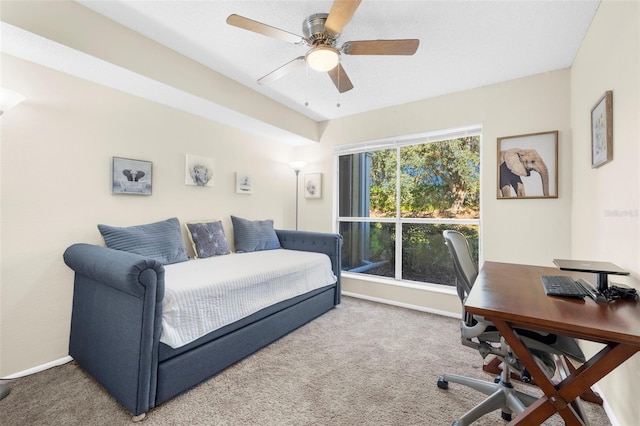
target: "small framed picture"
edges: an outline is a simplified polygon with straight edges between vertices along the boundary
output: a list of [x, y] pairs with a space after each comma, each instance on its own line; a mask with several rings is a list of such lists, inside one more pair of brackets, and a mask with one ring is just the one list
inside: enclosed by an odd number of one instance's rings
[[498, 165], [497, 170], [497, 199], [553, 198], [558, 198], [558, 131], [544, 132], [497, 138]]
[[152, 191], [152, 162], [143, 160], [139, 160], [117, 157], [112, 157], [112, 193], [117, 194], [140, 195], [151, 195]]
[[612, 121], [613, 117], [612, 91], [606, 91], [602, 97], [595, 104], [591, 111], [591, 120], [592, 168], [596, 168], [612, 160], [613, 158], [613, 125]]
[[247, 173], [236, 172], [236, 193], [243, 194], [253, 194], [253, 189], [251, 176]]
[[185, 185], [205, 186], [210, 187], [214, 186], [214, 160], [211, 158], [187, 154], [186, 153], [185, 164]]
[[321, 198], [322, 177], [322, 173], [315, 173], [311, 174], [305, 174], [304, 179], [304, 190], [305, 198], [312, 199], [317, 199]]

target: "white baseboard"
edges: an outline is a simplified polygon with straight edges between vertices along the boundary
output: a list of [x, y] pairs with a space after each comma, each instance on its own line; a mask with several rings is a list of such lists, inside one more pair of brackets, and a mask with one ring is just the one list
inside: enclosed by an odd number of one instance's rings
[[56, 360], [52, 361], [29, 369], [21, 371], [5, 377], [0, 378], [0, 380], [11, 380], [16, 379], [27, 376], [33, 374], [61, 365], [65, 364], [73, 360], [73, 357], [67, 356]]
[[368, 296], [356, 293], [342, 291], [341, 294], [345, 296], [357, 298], [371, 301], [386, 304], [415, 310], [434, 314], [453, 318], [460, 319], [460, 315], [456, 314], [446, 311], [429, 308], [422, 306], [409, 304], [402, 302], [395, 301], [386, 299]]
[[619, 422], [611, 408], [604, 394], [600, 390], [596, 383], [592, 388], [594, 392], [596, 392], [603, 400], [603, 407], [606, 414], [610, 421], [612, 426], [622, 426], [622, 423]]

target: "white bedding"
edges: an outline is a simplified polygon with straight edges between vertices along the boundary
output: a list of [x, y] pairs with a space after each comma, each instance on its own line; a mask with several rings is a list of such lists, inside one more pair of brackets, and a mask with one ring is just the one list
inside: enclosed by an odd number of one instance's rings
[[208, 333], [247, 316], [273, 304], [336, 282], [336, 278], [332, 271], [329, 257], [324, 254], [282, 249], [246, 253], [237, 253], [165, 265], [165, 295], [163, 301], [162, 333], [160, 341], [174, 348], [187, 344]]

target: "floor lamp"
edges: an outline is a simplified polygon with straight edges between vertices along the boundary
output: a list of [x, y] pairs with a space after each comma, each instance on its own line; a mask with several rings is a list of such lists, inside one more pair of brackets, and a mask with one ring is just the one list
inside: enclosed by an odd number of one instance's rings
[[303, 167], [304, 167], [305, 163], [301, 161], [295, 161], [290, 163], [291, 168], [293, 169], [296, 175], [296, 214], [295, 212], [296, 224], [295, 229], [298, 230], [298, 219], [299, 197], [299, 174]]

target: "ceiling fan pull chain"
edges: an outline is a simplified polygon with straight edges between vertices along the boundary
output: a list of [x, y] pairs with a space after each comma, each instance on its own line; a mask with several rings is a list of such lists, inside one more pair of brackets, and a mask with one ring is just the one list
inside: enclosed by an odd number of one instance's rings
[[[342, 91], [338, 90], [338, 101], [336, 107], [339, 108], [340, 108], [341, 104], [340, 105], [341, 92]], [[340, 72], [338, 72], [337, 79], [338, 83], [337, 86], [339, 89], [340, 85]], [[336, 66], [340, 67], [340, 64], [339, 64]]]
[[305, 100], [304, 104], [307, 108], [309, 104], [308, 100], [309, 84], [309, 67], [307, 66], [305, 66]]

